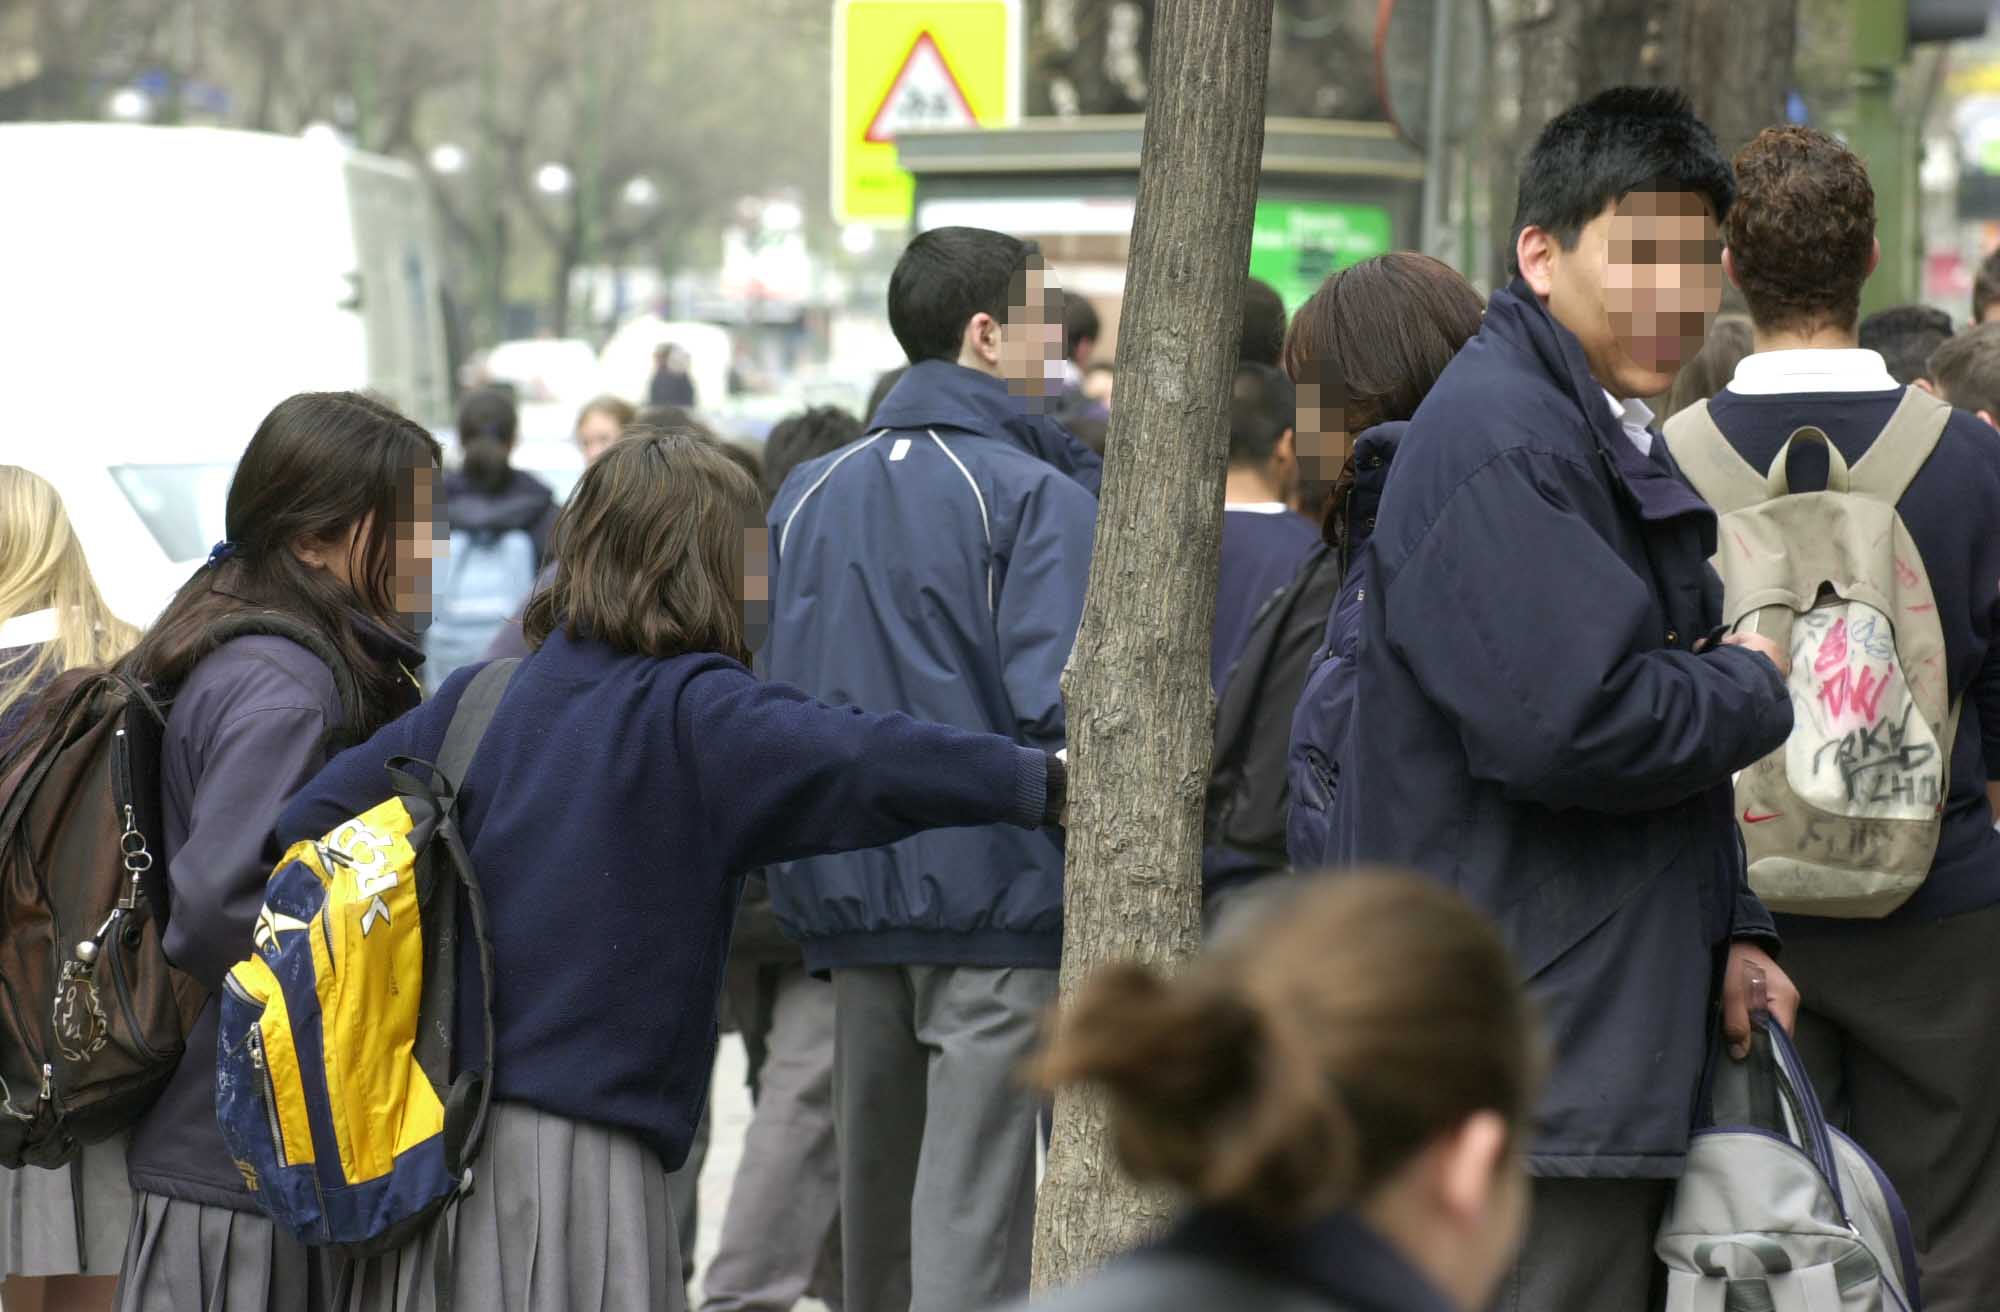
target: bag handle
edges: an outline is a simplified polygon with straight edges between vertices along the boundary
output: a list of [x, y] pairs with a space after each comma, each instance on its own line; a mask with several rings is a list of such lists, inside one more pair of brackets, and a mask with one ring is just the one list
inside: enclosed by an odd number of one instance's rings
[[1788, 465], [1791, 455], [1801, 442], [1820, 445], [1826, 452], [1828, 464], [1826, 492], [1847, 493], [1850, 488], [1850, 470], [1844, 458], [1822, 429], [1808, 425], [1795, 430], [1780, 449], [1767, 474], [1767, 491], [1771, 500], [1791, 494]]

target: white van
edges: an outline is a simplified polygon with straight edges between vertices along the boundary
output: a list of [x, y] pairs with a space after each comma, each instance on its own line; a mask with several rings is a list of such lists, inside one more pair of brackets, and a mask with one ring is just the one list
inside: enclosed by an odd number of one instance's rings
[[449, 395], [438, 259], [422, 182], [412, 168], [328, 142], [208, 128], [97, 124], [0, 124], [0, 175], [9, 187], [0, 222], [0, 461], [25, 464], [52, 477], [69, 502], [114, 499], [123, 505], [70, 504], [95, 570], [122, 616], [143, 624], [166, 599], [158, 580], [183, 578], [219, 535], [228, 474], [262, 417], [282, 398], [302, 390], [369, 389], [429, 428], [448, 423]]

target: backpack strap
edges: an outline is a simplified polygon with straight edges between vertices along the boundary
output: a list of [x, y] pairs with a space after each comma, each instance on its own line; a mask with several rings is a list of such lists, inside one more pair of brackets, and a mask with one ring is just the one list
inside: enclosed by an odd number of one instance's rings
[[1896, 410], [1859, 461], [1852, 467], [1848, 490], [1895, 506], [1936, 448], [1953, 410], [1946, 402], [1919, 387], [1908, 386]]
[[440, 752], [437, 768], [455, 800], [471, 761], [521, 661], [518, 657], [490, 662], [475, 675], [456, 707]]
[[[413, 1054], [427, 1074], [449, 1084], [444, 1111], [445, 1165], [456, 1184], [455, 1194], [435, 1218], [433, 1276], [435, 1306], [443, 1312], [453, 1308], [457, 1201], [474, 1187], [470, 1165], [480, 1151], [491, 1106], [495, 1041], [494, 998], [497, 977], [487, 907], [455, 816], [464, 777], [521, 661], [517, 658], [489, 662], [474, 675], [454, 711], [432, 773], [432, 785], [441, 813], [433, 842], [442, 844], [450, 877], [436, 879], [430, 896], [437, 900], [436, 924], [455, 928], [461, 890], [470, 915], [481, 980], [481, 1017], [486, 1069], [450, 1075], [453, 1018], [445, 1018], [420, 1029]], [[433, 987], [455, 999], [456, 941], [447, 938], [434, 954], [426, 947], [425, 1007], [432, 1006]]]
[[1764, 502], [1769, 496], [1766, 478], [1744, 460], [1713, 421], [1706, 401], [1699, 401], [1681, 410], [1666, 421], [1662, 430], [1675, 461], [1693, 488], [1720, 515]]

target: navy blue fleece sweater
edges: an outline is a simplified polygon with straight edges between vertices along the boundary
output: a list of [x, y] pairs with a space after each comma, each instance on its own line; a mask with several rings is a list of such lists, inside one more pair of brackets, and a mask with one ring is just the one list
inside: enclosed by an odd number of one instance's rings
[[[2000, 436], [1970, 413], [1953, 413], [1930, 459], [1914, 478], [1897, 507], [1922, 558], [1935, 598], [1946, 645], [1948, 693], [1963, 704], [1953, 751], [1942, 832], [1929, 879], [1888, 920], [1898, 923], [1938, 919], [2000, 903], [2000, 836], [1995, 833], [1984, 785], [2000, 776]], [[1726, 389], [1709, 402], [1711, 418], [1736, 449], [1755, 469], [1767, 469], [1790, 434], [1804, 424], [1821, 427], [1851, 465], [1863, 456], [1902, 399], [1902, 388], [1876, 392], [1745, 395]], [[1824, 461], [1808, 473], [1806, 455], [1795, 462], [1801, 487], [1823, 487]], [[1811, 918], [1785, 917], [1784, 933], [1811, 927]]]
[[[793, 687], [759, 681], [737, 662], [705, 653], [658, 661], [556, 634], [518, 670], [461, 788], [461, 823], [488, 901], [497, 963], [495, 1097], [639, 1135], [673, 1169], [684, 1161], [706, 1094], [714, 1051], [718, 995], [742, 873], [754, 866], [887, 843], [934, 826], [1042, 823], [1051, 785], [1050, 757], [1004, 738], [819, 703]], [[334, 761], [284, 809], [277, 828], [281, 845], [318, 836], [389, 795], [383, 763], [398, 754], [434, 761], [475, 666], [457, 672], [432, 700]], [[462, 1064], [482, 1054], [474, 954], [462, 954], [457, 1034]]]

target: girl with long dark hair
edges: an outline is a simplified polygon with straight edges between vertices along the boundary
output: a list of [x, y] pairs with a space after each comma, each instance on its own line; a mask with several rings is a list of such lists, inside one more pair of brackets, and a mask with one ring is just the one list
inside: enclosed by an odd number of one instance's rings
[[[163, 945], [172, 962], [212, 991], [250, 949], [265, 882], [277, 855], [268, 840], [281, 805], [337, 751], [418, 704], [421, 655], [412, 638], [412, 621], [427, 611], [438, 446], [424, 429], [374, 399], [353, 392], [294, 395], [262, 422], [238, 465], [228, 494], [225, 540], [180, 591], [126, 662], [132, 674], [171, 697], [161, 765], [169, 912]], [[136, 1196], [119, 1291], [122, 1312], [290, 1312], [323, 1308], [333, 1289], [327, 1260], [278, 1231], [261, 1212], [215, 1128], [215, 1005], [211, 1002], [188, 1039], [187, 1058], [135, 1132], [128, 1160]]]

